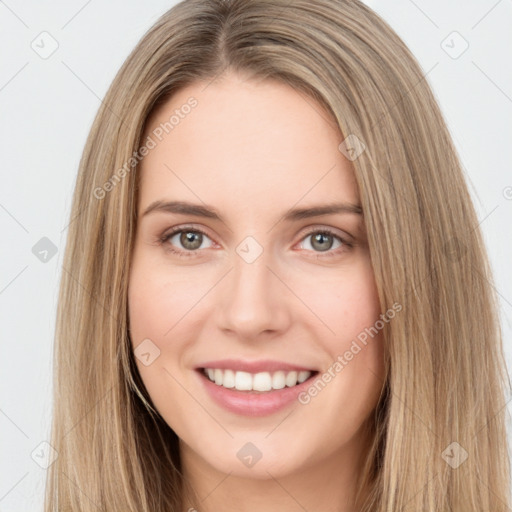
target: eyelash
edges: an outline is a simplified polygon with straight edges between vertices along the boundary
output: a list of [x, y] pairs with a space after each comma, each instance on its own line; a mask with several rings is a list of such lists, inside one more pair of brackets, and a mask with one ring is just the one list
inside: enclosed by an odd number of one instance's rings
[[[332, 230], [328, 228], [317, 228], [309, 231], [304, 235], [301, 241], [314, 234], [330, 235], [339, 240], [343, 245], [334, 250], [329, 249], [323, 253], [320, 251], [312, 251], [317, 253], [317, 257], [334, 257], [354, 246]], [[165, 234], [158, 239], [158, 241], [162, 246], [177, 233], [188, 232], [199, 233], [209, 238], [211, 238], [206, 232], [198, 228], [190, 226], [181, 226]], [[200, 256], [200, 250], [188, 251], [176, 250], [169, 243], [165, 250], [179, 257], [187, 258]]]

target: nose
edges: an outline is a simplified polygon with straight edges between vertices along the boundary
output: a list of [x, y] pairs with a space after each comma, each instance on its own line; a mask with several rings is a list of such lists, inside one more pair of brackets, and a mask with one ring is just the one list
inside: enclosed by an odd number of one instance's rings
[[235, 252], [233, 258], [233, 268], [226, 278], [227, 282], [219, 290], [217, 316], [219, 329], [237, 336], [241, 340], [249, 341], [264, 337], [274, 337], [286, 331], [291, 323], [290, 297], [286, 287], [275, 272], [264, 251], [260, 257], [251, 263], [247, 262]]

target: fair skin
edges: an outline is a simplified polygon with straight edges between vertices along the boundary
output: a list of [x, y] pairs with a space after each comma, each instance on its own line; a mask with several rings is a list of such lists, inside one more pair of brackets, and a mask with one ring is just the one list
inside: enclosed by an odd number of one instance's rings
[[[279, 410], [255, 417], [225, 409], [206, 392], [202, 374], [196, 368], [200, 362], [231, 358], [246, 361], [275, 360], [325, 372], [364, 329], [375, 324], [381, 313], [361, 214], [348, 211], [287, 220], [282, 218], [289, 209], [340, 203], [359, 205], [358, 190], [350, 161], [337, 149], [343, 137], [326, 112], [312, 99], [276, 81], [253, 81], [231, 73], [207, 86], [200, 82], [180, 91], [153, 113], [147, 127], [145, 138], [193, 96], [199, 104], [142, 159], [137, 231], [129, 282], [130, 337], [134, 348], [148, 338], [161, 354], [147, 367], [137, 358], [137, 366], [154, 406], [180, 439], [180, 450], [184, 474], [201, 501], [188, 496], [185, 511], [192, 507], [200, 511], [352, 512], [356, 478], [369, 442], [362, 427], [377, 404], [382, 385], [384, 368], [382, 339], [379, 332], [307, 405], [295, 400]], [[214, 208], [222, 219], [156, 210], [143, 215], [148, 206], [155, 201], [184, 201]], [[257, 242], [262, 254], [250, 263], [236, 249], [248, 235]], [[262, 456], [251, 468], [242, 462], [236, 453], [250, 441]], [[176, 227], [184, 229], [160, 244], [159, 239]], [[192, 257], [179, 257], [168, 248], [187, 253]], [[332, 230], [335, 235], [319, 235], [323, 228]]]

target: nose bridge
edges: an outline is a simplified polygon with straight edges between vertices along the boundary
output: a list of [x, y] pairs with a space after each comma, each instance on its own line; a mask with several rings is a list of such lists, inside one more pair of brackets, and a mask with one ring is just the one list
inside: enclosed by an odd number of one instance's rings
[[238, 300], [243, 300], [247, 299], [260, 301], [264, 297], [270, 299], [269, 293], [271, 285], [270, 283], [272, 275], [268, 267], [270, 262], [268, 257], [263, 255], [259, 256], [254, 262], [247, 261], [241, 256], [237, 255], [234, 259], [234, 268], [232, 274], [233, 286], [232, 290], [233, 296], [238, 298]]
[[264, 331], [274, 331], [284, 329], [289, 318], [284, 295], [278, 288], [282, 285], [269, 269], [272, 265], [270, 254], [263, 249], [255, 259], [255, 247], [250, 245], [250, 240], [248, 245], [240, 244], [233, 256], [233, 268], [228, 277], [229, 284], [224, 288], [224, 295], [220, 300], [222, 328], [238, 332], [241, 337], [252, 338]]

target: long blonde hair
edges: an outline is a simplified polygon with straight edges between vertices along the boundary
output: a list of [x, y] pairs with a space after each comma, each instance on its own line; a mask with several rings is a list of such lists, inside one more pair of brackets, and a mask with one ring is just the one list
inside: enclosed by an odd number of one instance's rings
[[59, 456], [48, 470], [45, 512], [114, 510], [145, 512], [181, 511], [184, 485], [176, 435], [156, 412], [139, 376], [130, 346], [127, 289], [135, 227], [138, 192], [138, 154], [147, 120], [153, 109], [178, 90], [200, 80], [206, 84], [231, 69], [259, 80], [271, 77], [308, 94], [328, 111], [345, 137], [353, 135], [364, 144], [364, 151], [352, 162], [360, 193], [371, 256], [382, 312], [398, 301], [404, 308], [384, 329], [387, 375], [379, 403], [372, 418], [374, 443], [369, 448], [362, 480], [369, 490], [364, 511], [377, 512], [403, 511], [504, 512], [510, 507], [509, 486], [510, 474], [505, 411], [505, 385], [510, 386], [503, 356], [497, 303], [488, 262], [477, 219], [451, 138], [422, 69], [399, 37], [378, 15], [358, 0], [185, 0], [166, 12], [145, 35], [122, 66], [105, 97], [93, 125], [82, 156], [74, 195], [60, 291], [55, 344], [54, 406], [51, 441]]

